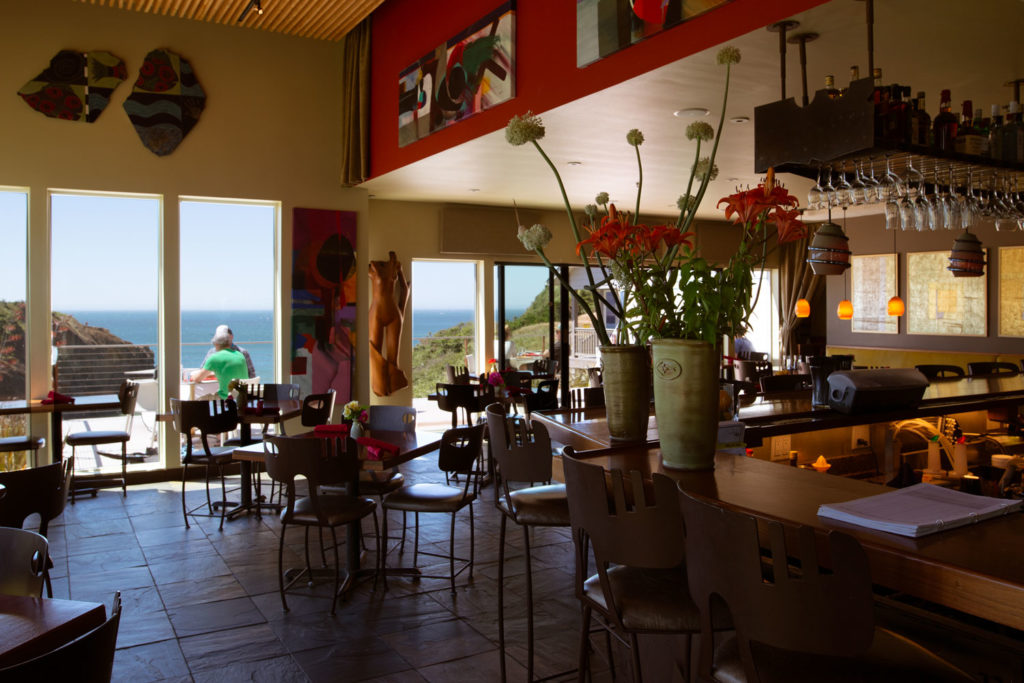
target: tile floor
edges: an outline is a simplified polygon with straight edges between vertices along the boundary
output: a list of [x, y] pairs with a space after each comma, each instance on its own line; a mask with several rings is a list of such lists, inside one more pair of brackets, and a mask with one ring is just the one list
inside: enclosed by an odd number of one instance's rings
[[[100, 491], [97, 498], [81, 499], [50, 527], [54, 597], [104, 602], [109, 606], [114, 590], [121, 590], [123, 607], [113, 674], [116, 681], [363, 681], [489, 681], [498, 679], [496, 588], [499, 515], [493, 504], [493, 487], [487, 487], [474, 507], [476, 518], [476, 566], [471, 580], [465, 573], [457, 579], [458, 592], [452, 596], [446, 579], [390, 578], [388, 592], [372, 592], [369, 579], [357, 585], [332, 618], [328, 613], [330, 584], [289, 596], [290, 611], [283, 612], [277, 588], [277, 548], [281, 525], [274, 514], [243, 516], [217, 529], [217, 519], [200, 518], [187, 530], [181, 518], [179, 482], [130, 487], [126, 500], [115, 490]], [[571, 669], [575, 664], [579, 608], [572, 589], [572, 543], [567, 529], [538, 529], [532, 538], [538, 676]], [[525, 599], [521, 530], [511, 526], [506, 571], [506, 622], [509, 680], [525, 681]], [[421, 516], [421, 548], [447, 549], [447, 515]], [[402, 466], [407, 477], [417, 481], [439, 479], [435, 454]], [[302, 531], [288, 529], [285, 566], [301, 566]], [[468, 550], [468, 520], [461, 512], [456, 527], [459, 555]], [[388, 564], [412, 564], [410, 542], [402, 556], [393, 550]], [[601, 657], [594, 657], [595, 680], [609, 678]], [[203, 496], [199, 484], [190, 484], [189, 502], [198, 504]], [[447, 573], [447, 562], [440, 562], [433, 573]], [[392, 518], [392, 533], [400, 527], [400, 514]]]

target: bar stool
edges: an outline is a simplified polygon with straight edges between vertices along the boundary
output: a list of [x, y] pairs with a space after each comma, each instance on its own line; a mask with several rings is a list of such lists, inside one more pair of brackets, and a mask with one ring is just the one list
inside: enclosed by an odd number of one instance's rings
[[[489, 445], [496, 472], [503, 486], [500, 497], [496, 489], [496, 505], [501, 512], [498, 570], [498, 616], [501, 681], [506, 680], [504, 617], [504, 561], [506, 529], [509, 520], [523, 528], [527, 600], [528, 680], [534, 681], [533, 604], [530, 534], [531, 527], [570, 527], [568, 502], [564, 484], [532, 486], [533, 482], [546, 482], [552, 479], [552, 457], [551, 442], [546, 427], [535, 423], [531, 432], [523, 420], [511, 420], [500, 403], [494, 403], [486, 407]], [[511, 483], [527, 483], [530, 487], [511, 490]]]
[[28, 435], [16, 436], [0, 438], [0, 453], [10, 453], [14, 452], [27, 451], [31, 453], [31, 461], [27, 464], [33, 468], [37, 466], [37, 451], [44, 446], [45, 442], [44, 438]]

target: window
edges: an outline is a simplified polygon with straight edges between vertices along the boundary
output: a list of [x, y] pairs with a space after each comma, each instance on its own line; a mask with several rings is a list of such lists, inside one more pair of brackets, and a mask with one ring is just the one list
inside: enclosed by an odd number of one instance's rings
[[210, 341], [218, 325], [225, 324], [231, 328], [236, 345], [248, 351], [258, 378], [264, 382], [276, 382], [276, 351], [274, 341], [276, 263], [275, 258], [275, 239], [278, 220], [277, 203], [190, 199], [180, 202], [181, 297], [181, 365], [184, 370], [201, 368], [210, 346]]
[[412, 378], [414, 398], [423, 398], [435, 391], [436, 383], [447, 381], [446, 365], [467, 366], [472, 373], [478, 369], [475, 354], [477, 295], [477, 263], [472, 261], [440, 261], [414, 260], [412, 264], [412, 304], [411, 311], [413, 346]]
[[[26, 370], [27, 361], [25, 325], [26, 320], [27, 254], [27, 191], [0, 188], [0, 244], [4, 245], [4, 266], [0, 271], [0, 400], [24, 399], [27, 395]], [[27, 433], [26, 417], [22, 415], [0, 416], [0, 437], [22, 435]], [[25, 465], [24, 453], [0, 453], [0, 471], [20, 468]]]

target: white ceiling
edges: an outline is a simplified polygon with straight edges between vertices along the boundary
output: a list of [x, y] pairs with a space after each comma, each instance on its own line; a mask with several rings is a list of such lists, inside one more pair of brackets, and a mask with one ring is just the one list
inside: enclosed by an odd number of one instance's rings
[[[638, 127], [647, 139], [641, 150], [644, 166], [642, 213], [672, 215], [678, 196], [684, 193], [695, 144], [686, 140], [685, 129], [690, 120], [673, 117], [674, 110], [700, 106], [712, 110], [706, 120], [716, 127], [721, 110], [724, 69], [715, 63], [716, 47], [542, 114], [547, 131], [542, 145], [561, 173], [572, 205], [579, 210], [603, 190], [622, 206], [634, 206], [637, 166], [624, 134]], [[992, 103], [1006, 104], [1014, 95], [1003, 83], [1024, 75], [1024, 54], [1018, 34], [1024, 23], [1024, 3], [1020, 0], [976, 0], [968, 5], [950, 0], [875, 0], [875, 65], [881, 67], [885, 84], [898, 82], [926, 92], [928, 113], [937, 114], [939, 89], [951, 88], [955, 112], [968, 97], [987, 112]], [[453, 202], [508, 206], [515, 200], [520, 205], [555, 208], [563, 205], [551, 172], [531, 146], [513, 148], [505, 142], [502, 129], [363, 183], [373, 197], [382, 199]], [[719, 179], [710, 186], [700, 211], [701, 217], [722, 217], [714, 204], [738, 186], [757, 183], [753, 168], [753, 108], [780, 98], [778, 35], [761, 28], [729, 42], [742, 50], [742, 63], [733, 67], [724, 134], [718, 153]], [[807, 45], [809, 91], [823, 87], [825, 74], [834, 74], [838, 88], [847, 86], [850, 65], [859, 65], [862, 77], [869, 75], [864, 1], [835, 0], [794, 17], [802, 24], [795, 30], [819, 33], [819, 39]], [[787, 95], [801, 99], [798, 45], [787, 46]], [[785, 176], [787, 186], [803, 200], [811, 183], [795, 176]], [[751, 122], [741, 125], [728, 122], [729, 118], [747, 116]]]

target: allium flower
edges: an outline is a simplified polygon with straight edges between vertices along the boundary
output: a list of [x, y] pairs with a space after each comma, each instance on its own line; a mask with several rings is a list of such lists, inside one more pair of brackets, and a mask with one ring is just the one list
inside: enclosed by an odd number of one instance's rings
[[610, 200], [609, 194], [606, 192], [601, 192], [595, 196], [595, 200], [596, 204], [601, 205], [607, 205]]
[[526, 249], [533, 251], [544, 248], [550, 241], [553, 235], [548, 228], [540, 224], [536, 224], [528, 229], [523, 230], [520, 226], [519, 238]]
[[525, 114], [513, 116], [507, 125], [505, 131], [506, 140], [513, 146], [519, 146], [524, 144], [542, 139], [545, 134], [545, 129], [540, 117], [533, 115], [529, 110]]
[[717, 165], [713, 165], [708, 157], [701, 158], [695, 166], [694, 175], [697, 178], [703, 180], [706, 176], [709, 181], [713, 180], [718, 176], [719, 170]]
[[696, 198], [691, 195], [687, 195], [681, 196], [677, 199], [677, 208], [681, 211], [687, 211], [693, 209], [697, 203]]
[[589, 204], [585, 206], [584, 211], [587, 216], [593, 219], [598, 213], [598, 208], [596, 204]]
[[721, 65], [725, 65], [738, 64], [741, 59], [741, 55], [739, 49], [731, 46], [725, 46], [717, 53], [717, 62]]
[[633, 128], [629, 131], [626, 136], [627, 141], [630, 145], [637, 147], [644, 143], [644, 137], [642, 132], [638, 129]]
[[688, 140], [711, 141], [714, 137], [714, 130], [712, 126], [706, 122], [702, 121], [694, 121], [686, 127], [686, 136]]

